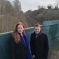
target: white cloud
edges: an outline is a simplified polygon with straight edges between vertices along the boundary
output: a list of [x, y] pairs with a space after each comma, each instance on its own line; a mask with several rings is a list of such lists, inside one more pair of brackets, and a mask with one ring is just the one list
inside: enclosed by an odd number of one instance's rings
[[20, 0], [20, 1], [22, 5], [22, 9], [24, 12], [28, 10], [29, 9], [33, 9], [31, 10], [37, 9], [38, 5], [44, 6], [48, 6], [46, 5], [50, 4], [54, 5], [56, 2], [56, 0]]
[[[22, 9], [24, 12], [28, 10], [29, 9], [33, 9], [31, 10], [37, 9], [38, 5], [45, 6], [47, 6], [49, 4], [55, 5], [56, 4], [56, 0], [19, 0], [21, 3]], [[12, 1], [14, 0], [9, 0]]]
[[38, 8], [34, 7], [31, 7], [27, 5], [23, 5], [22, 8], [23, 11], [25, 12], [30, 9], [30, 10], [34, 10]]

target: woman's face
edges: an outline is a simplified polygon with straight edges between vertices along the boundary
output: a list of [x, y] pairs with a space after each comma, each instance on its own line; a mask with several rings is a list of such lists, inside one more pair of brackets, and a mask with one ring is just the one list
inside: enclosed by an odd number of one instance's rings
[[24, 29], [22, 25], [18, 25], [17, 28], [18, 33], [22, 34], [24, 31]]

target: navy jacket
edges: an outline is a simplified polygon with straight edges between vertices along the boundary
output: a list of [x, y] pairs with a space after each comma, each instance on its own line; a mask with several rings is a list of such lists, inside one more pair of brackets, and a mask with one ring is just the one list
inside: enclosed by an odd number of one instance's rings
[[35, 32], [31, 34], [30, 45], [32, 55], [35, 55], [36, 58], [34, 59], [47, 59], [48, 55], [49, 46], [48, 41], [47, 35], [43, 33], [40, 32], [37, 37], [36, 39], [36, 35]]
[[26, 59], [26, 47], [22, 41], [17, 44], [17, 42], [16, 44], [13, 38], [14, 37], [11, 37], [10, 40], [11, 40], [10, 43], [10, 51], [11, 59]]

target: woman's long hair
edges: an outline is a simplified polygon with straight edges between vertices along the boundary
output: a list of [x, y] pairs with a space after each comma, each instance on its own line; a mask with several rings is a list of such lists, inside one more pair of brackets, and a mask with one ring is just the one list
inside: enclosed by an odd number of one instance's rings
[[[20, 38], [20, 37], [17, 30], [18, 25], [22, 25], [23, 27], [24, 28], [25, 28], [23, 23], [22, 22], [18, 22], [15, 27], [13, 33], [12, 31], [12, 35], [13, 37], [15, 42], [17, 43], [22, 40]], [[23, 33], [24, 33], [24, 32], [23, 31]]]

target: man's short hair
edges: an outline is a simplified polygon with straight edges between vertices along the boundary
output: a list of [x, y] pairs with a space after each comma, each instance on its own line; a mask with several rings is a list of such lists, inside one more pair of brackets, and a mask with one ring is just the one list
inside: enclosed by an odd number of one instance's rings
[[40, 27], [40, 24], [38, 23], [33, 26], [35, 27]]

